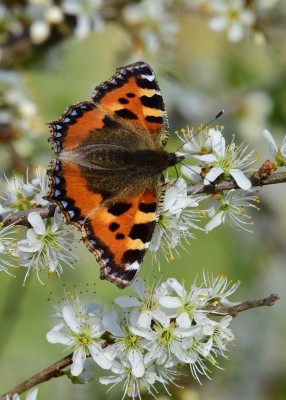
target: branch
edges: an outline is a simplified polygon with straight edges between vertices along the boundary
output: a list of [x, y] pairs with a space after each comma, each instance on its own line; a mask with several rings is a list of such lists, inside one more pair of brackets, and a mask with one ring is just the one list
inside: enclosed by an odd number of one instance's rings
[[6, 400], [6, 396], [8, 395], [10, 400], [15, 393], [20, 394], [30, 389], [39, 384], [47, 381], [53, 378], [56, 378], [64, 375], [65, 373], [61, 370], [71, 365], [73, 353], [69, 354], [69, 355], [36, 374], [22, 383], [1, 396], [0, 400]]
[[268, 297], [260, 300], [246, 301], [238, 304], [232, 307], [224, 308], [216, 308], [212, 306], [208, 309], [211, 311], [211, 314], [224, 315], [232, 315], [230, 316], [235, 317], [239, 314], [238, 313], [251, 309], [259, 307], [268, 306], [273, 306], [278, 299], [279, 301], [280, 297], [276, 294], [272, 294]]
[[[0, 400], [6, 400], [6, 394], [11, 398], [15, 393], [20, 394], [37, 385], [53, 378], [56, 378], [65, 375], [63, 369], [72, 364], [72, 359], [73, 353], [72, 353], [30, 378], [1, 396]], [[246, 301], [238, 304], [232, 307], [226, 308], [217, 308], [213, 307], [207, 308], [211, 314], [224, 315], [230, 315], [234, 317], [240, 312], [259, 307], [266, 306], [270, 306], [274, 305], [277, 300], [279, 300], [279, 296], [276, 294], [272, 294], [268, 297], [260, 300]]]
[[[51, 204], [45, 207], [32, 208], [28, 210], [4, 215], [0, 215], [0, 222], [2, 226], [7, 226], [13, 224], [26, 226], [31, 227], [27, 219], [28, 214], [36, 210], [43, 219], [48, 218], [53, 216], [55, 211], [56, 205]], [[208, 194], [213, 193], [217, 193], [226, 190], [237, 189], [238, 187], [235, 181], [231, 179], [227, 180], [223, 180], [216, 184], [212, 185], [204, 186], [202, 182], [197, 183], [188, 185], [188, 195], [205, 193]], [[275, 173], [265, 178], [260, 177], [259, 173], [253, 174], [250, 178], [253, 187], [260, 186], [282, 183], [286, 183], [286, 171], [281, 173]]]
[[45, 207], [41, 207], [33, 208], [23, 211], [12, 213], [10, 214], [0, 215], [0, 222], [1, 226], [8, 226], [12, 224], [21, 225], [25, 226], [30, 227], [30, 225], [27, 218], [30, 213], [34, 211], [38, 212], [38, 213], [43, 219], [51, 217], [53, 217], [55, 212], [56, 206], [53, 204], [49, 204], [49, 205]]
[[[225, 190], [238, 189], [239, 187], [233, 179], [225, 179], [218, 183], [212, 184], [206, 186], [201, 182], [194, 184], [188, 185], [188, 195], [196, 194], [209, 193], [217, 193]], [[251, 182], [253, 187], [264, 186], [274, 184], [282, 183], [286, 183], [286, 172], [274, 173], [266, 177], [262, 176], [257, 172], [252, 175], [253, 176], [248, 177]]]

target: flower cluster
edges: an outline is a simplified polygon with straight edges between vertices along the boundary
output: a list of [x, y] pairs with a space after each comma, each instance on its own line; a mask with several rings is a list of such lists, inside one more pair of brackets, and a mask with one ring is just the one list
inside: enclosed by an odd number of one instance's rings
[[73, 234], [62, 228], [63, 222], [62, 218], [56, 210], [53, 220], [49, 219], [45, 223], [37, 212], [31, 212], [28, 217], [28, 220], [32, 227], [27, 231], [27, 235], [26, 239], [18, 241], [18, 252], [20, 259], [20, 265], [27, 268], [25, 281], [32, 269], [35, 272], [40, 282], [42, 282], [40, 278], [39, 271], [46, 270], [48, 274], [56, 273], [61, 274], [62, 272], [62, 264], [66, 264], [72, 267], [72, 264], [75, 260], [75, 256], [71, 251], [70, 247], [74, 240]]
[[4, 183], [3, 196], [0, 196], [0, 214], [5, 222], [5, 216], [17, 211], [34, 210], [29, 213], [27, 218], [32, 228], [27, 230], [25, 239], [18, 240], [18, 233], [20, 228], [16, 228], [12, 225], [0, 228], [0, 252], [1, 256], [0, 267], [0, 271], [4, 271], [12, 275], [9, 269], [16, 266], [21, 266], [27, 269], [25, 281], [31, 270], [35, 272], [40, 282], [40, 271], [46, 271], [49, 275], [55, 272], [60, 275], [63, 271], [62, 266], [66, 264], [71, 266], [76, 259], [70, 248], [74, 240], [74, 235], [63, 227], [63, 221], [61, 216], [57, 210], [52, 218], [48, 218], [45, 222], [37, 211], [36, 207], [48, 205], [49, 202], [45, 199], [48, 189], [48, 185], [46, 171], [41, 172], [37, 169], [36, 177], [29, 182], [28, 176], [28, 172], [25, 180], [21, 177], [17, 177], [11, 182], [6, 178]]
[[2, 189], [4, 193], [3, 195], [0, 195], [0, 214], [16, 211], [22, 211], [27, 210], [36, 206], [44, 206], [48, 204], [48, 201], [43, 198], [47, 195], [48, 189], [48, 178], [45, 170], [41, 171], [38, 168], [36, 171], [36, 177], [29, 182], [28, 169], [25, 180], [23, 177], [15, 176], [12, 182], [9, 181], [5, 175], [5, 181]]
[[118, 21], [123, 21], [123, 26], [129, 27], [128, 32], [136, 32], [135, 40], [140, 40], [140, 45], [145, 46], [147, 51], [156, 52], [161, 45], [174, 43], [179, 26], [174, 16], [174, 9], [178, 12], [182, 11], [197, 12], [203, 13], [211, 16], [208, 24], [210, 29], [214, 31], [227, 31], [227, 38], [234, 42], [241, 40], [249, 30], [255, 31], [263, 32], [256, 23], [258, 14], [275, 7], [278, 0], [271, 1], [267, 8], [260, 5], [261, 1], [253, 2], [249, 5], [242, 0], [179, 0], [159, 0], [155, 2], [151, 0], [143, 0], [135, 2], [128, 2], [118, 5], [116, 1], [112, 2], [105, 2], [101, 0], [63, 0], [59, 1], [51, 0], [29, 0], [20, 5], [13, 6], [0, 5], [0, 23], [5, 26], [6, 31], [18, 35], [28, 30], [32, 44], [39, 45], [47, 42], [54, 31], [58, 34], [65, 34], [70, 30], [78, 38], [84, 38], [93, 31], [103, 29], [111, 15], [118, 15]]
[[54, 316], [62, 320], [47, 335], [47, 340], [51, 343], [62, 343], [73, 352], [71, 375], [81, 378], [87, 357], [91, 357], [93, 361], [104, 369], [110, 370], [112, 375], [99, 378], [101, 383], [114, 385], [121, 383], [124, 395], [136, 398], [144, 387], [151, 395], [156, 392], [155, 384], [159, 381], [167, 390], [167, 385], [176, 381], [180, 375], [178, 366], [187, 366], [194, 378], [200, 381], [200, 375], [210, 376], [208, 365], [219, 366], [218, 355], [227, 359], [228, 345], [234, 342], [234, 336], [229, 326], [233, 317], [219, 312], [220, 307], [234, 305], [227, 298], [237, 290], [238, 284], [230, 284], [225, 277], [214, 278], [209, 276], [204, 276], [204, 283], [198, 287], [195, 282], [189, 290], [172, 277], [155, 287], [146, 287], [139, 278], [131, 286], [136, 296], [121, 296], [115, 299], [112, 311], [104, 312], [102, 305], [83, 306], [78, 296], [70, 295]]
[[183, 130], [183, 135], [181, 138], [184, 143], [183, 147], [186, 159], [191, 158], [200, 165], [186, 164], [182, 166], [181, 171], [192, 183], [198, 182], [203, 179], [203, 185], [211, 185], [221, 179], [228, 179], [233, 178], [240, 190], [234, 189], [226, 193], [222, 192], [211, 197], [212, 203], [207, 207], [206, 214], [211, 219], [205, 226], [205, 231], [210, 231], [226, 221], [230, 221], [231, 225], [238, 229], [243, 229], [249, 232], [248, 225], [252, 223], [250, 216], [246, 212], [246, 208], [254, 208], [258, 209], [254, 203], [258, 203], [258, 197], [253, 192], [251, 181], [247, 175], [250, 171], [255, 172], [249, 167], [258, 159], [253, 151], [247, 153], [248, 147], [243, 144], [237, 146], [232, 138], [230, 145], [227, 145], [221, 129], [210, 129], [207, 131], [203, 129], [196, 134], [188, 128], [188, 131]]
[[[38, 109], [36, 105], [32, 100], [27, 92], [24, 82], [19, 73], [11, 71], [0, 69], [0, 126], [4, 127], [3, 132], [1, 130], [0, 141], [5, 144], [17, 139], [18, 147], [21, 154], [25, 150], [26, 155], [33, 146], [21, 140], [22, 138], [19, 133], [23, 134], [27, 137], [32, 137], [40, 131], [42, 127]], [[1, 14], [1, 4], [0, 6], [0, 16]]]
[[248, 146], [241, 145], [236, 146], [233, 139], [230, 144], [226, 146], [226, 142], [221, 130], [212, 128], [207, 132], [201, 131], [198, 138], [191, 132], [184, 136], [186, 143], [183, 147], [186, 152], [186, 157], [190, 156], [199, 161], [202, 165], [200, 174], [193, 168], [196, 166], [183, 166], [182, 173], [191, 180], [200, 178], [201, 175], [204, 175], [204, 184], [209, 185], [219, 177], [224, 179], [233, 178], [239, 187], [245, 190], [249, 190], [252, 186], [250, 181], [244, 173], [250, 171], [249, 167], [258, 159], [253, 151], [246, 153]]
[[173, 253], [178, 254], [176, 248], [182, 239], [194, 238], [194, 234], [189, 230], [194, 229], [203, 229], [196, 224], [204, 215], [202, 211], [198, 209], [200, 201], [205, 197], [200, 195], [191, 197], [187, 195], [187, 186], [186, 182], [183, 178], [179, 178], [174, 182], [167, 182], [168, 186], [165, 193], [164, 201], [157, 225], [149, 247], [155, 259], [157, 260], [157, 251], [162, 250], [168, 261], [173, 257]]

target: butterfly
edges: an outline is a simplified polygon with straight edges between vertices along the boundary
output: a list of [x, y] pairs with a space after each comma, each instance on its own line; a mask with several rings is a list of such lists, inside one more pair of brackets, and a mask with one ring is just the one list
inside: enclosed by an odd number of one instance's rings
[[68, 107], [59, 119], [49, 124], [51, 135], [49, 140], [52, 144], [52, 149], [58, 158], [53, 160], [48, 171], [50, 189], [47, 198], [56, 204], [63, 215], [66, 222], [81, 231], [84, 243], [95, 256], [101, 267], [100, 278], [113, 282], [120, 288], [124, 288], [132, 282], [138, 273], [153, 234], [164, 201], [165, 185], [163, 171], [181, 161], [184, 157], [164, 150], [169, 136], [169, 125], [162, 96], [154, 73], [150, 66], [144, 62], [137, 62], [117, 69], [112, 77], [95, 88], [90, 101], [78, 102]]

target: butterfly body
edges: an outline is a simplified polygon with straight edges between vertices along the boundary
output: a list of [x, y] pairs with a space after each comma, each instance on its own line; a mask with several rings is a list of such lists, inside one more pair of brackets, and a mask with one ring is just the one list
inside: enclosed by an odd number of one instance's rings
[[96, 88], [91, 101], [77, 103], [67, 108], [64, 114], [56, 121], [50, 124], [52, 148], [59, 158], [52, 161], [48, 174], [50, 178], [50, 191], [47, 197], [57, 204], [64, 216], [66, 222], [81, 230], [85, 244], [96, 256], [101, 265], [101, 278], [115, 282], [121, 289], [129, 284], [137, 274], [151, 239], [161, 208], [164, 196], [164, 179], [162, 173], [165, 169], [181, 161], [182, 157], [164, 150], [168, 135], [168, 123], [162, 97], [152, 69], [145, 63], [139, 62], [119, 69], [113, 77]]

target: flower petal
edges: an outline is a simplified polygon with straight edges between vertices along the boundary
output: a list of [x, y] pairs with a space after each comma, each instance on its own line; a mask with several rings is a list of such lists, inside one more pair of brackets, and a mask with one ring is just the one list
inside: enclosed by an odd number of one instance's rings
[[44, 235], [46, 231], [46, 228], [44, 223], [40, 215], [36, 212], [31, 212], [28, 216], [28, 220], [29, 222], [32, 226], [34, 230], [37, 234]]
[[131, 296], [120, 296], [116, 298], [115, 297], [114, 303], [118, 305], [122, 308], [134, 307], [138, 307], [141, 306], [141, 302], [136, 298]]
[[234, 179], [239, 187], [245, 190], [249, 190], [252, 186], [252, 184], [251, 182], [240, 169], [229, 169], [229, 171], [231, 175]]
[[263, 134], [264, 137], [268, 143], [269, 147], [269, 150], [271, 154], [272, 154], [275, 158], [278, 152], [278, 147], [273, 137], [270, 132], [266, 129], [264, 129]]
[[83, 370], [85, 359], [86, 361], [86, 354], [83, 346], [80, 347], [74, 351], [72, 361], [73, 359], [73, 362], [71, 366], [70, 371], [72, 375], [77, 376], [81, 374]]
[[205, 229], [206, 231], [210, 231], [222, 224], [224, 221], [224, 211], [221, 211], [218, 213], [206, 224]]
[[75, 333], [79, 333], [80, 331], [80, 323], [78, 319], [76, 318], [74, 310], [69, 306], [65, 306], [62, 310], [63, 317], [68, 327]]
[[101, 368], [106, 369], [111, 369], [112, 365], [112, 360], [106, 357], [106, 356], [103, 352], [101, 347], [98, 343], [94, 343], [88, 346], [91, 355], [93, 359]]
[[33, 388], [27, 393], [26, 400], [36, 400], [38, 392], [38, 387], [35, 387]]
[[128, 359], [132, 367], [132, 372], [135, 377], [139, 378], [143, 376], [145, 371], [145, 365], [144, 367], [143, 357], [142, 353], [141, 353], [135, 349], [131, 349], [129, 353], [128, 354]]
[[224, 170], [222, 168], [218, 167], [213, 167], [207, 174], [205, 177], [204, 181], [204, 185], [209, 185], [210, 183], [215, 181], [217, 177], [224, 173]]

